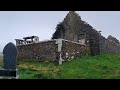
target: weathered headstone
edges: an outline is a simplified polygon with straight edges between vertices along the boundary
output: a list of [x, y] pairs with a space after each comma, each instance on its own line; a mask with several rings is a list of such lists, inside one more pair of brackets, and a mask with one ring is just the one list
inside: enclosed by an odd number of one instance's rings
[[10, 69], [8, 70], [12, 69], [16, 69], [16, 60], [17, 50], [14, 44], [13, 43], [9, 43], [4, 47], [3, 52], [3, 57], [4, 69]]
[[17, 72], [16, 62], [17, 50], [16, 46], [12, 43], [11, 42], [9, 43], [4, 47], [3, 52], [3, 61], [4, 65], [2, 70], [0, 70], [0, 76], [7, 77], [17, 77], [17, 74], [18, 70]]

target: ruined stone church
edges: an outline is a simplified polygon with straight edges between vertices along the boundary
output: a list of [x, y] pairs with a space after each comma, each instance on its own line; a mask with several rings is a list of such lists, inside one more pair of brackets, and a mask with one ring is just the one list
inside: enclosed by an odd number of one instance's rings
[[64, 19], [63, 22], [59, 23], [57, 26], [56, 31], [53, 35], [52, 39], [58, 39], [60, 38], [76, 42], [80, 43], [80, 41], [83, 41], [83, 43], [88, 44], [90, 48], [91, 55], [94, 55], [102, 53], [116, 53], [114, 54], [120, 53], [120, 49], [119, 44], [120, 46], [119, 40], [118, 40], [110, 35], [107, 39], [105, 37], [101, 36], [101, 31], [98, 31], [96, 30], [90, 25], [81, 19], [81, 17], [74, 11], [70, 11]]
[[56, 30], [51, 39], [52, 40], [27, 44], [28, 45], [17, 45], [18, 53], [18, 58], [24, 58], [42, 60], [57, 61], [60, 63], [63, 61], [69, 60], [75, 58], [75, 57], [79, 57], [83, 55], [94, 55], [106, 53], [119, 54], [120, 54], [120, 44], [119, 40], [112, 36], [111, 35], [106, 38], [101, 35], [100, 31], [95, 30], [93, 27], [81, 19], [81, 17], [74, 11], [69, 11], [69, 12], [62, 22], [61, 22], [58, 24], [57, 25]]

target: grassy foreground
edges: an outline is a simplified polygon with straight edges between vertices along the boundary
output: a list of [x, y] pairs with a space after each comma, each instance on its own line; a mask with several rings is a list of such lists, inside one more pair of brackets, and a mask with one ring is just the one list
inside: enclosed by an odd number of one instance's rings
[[105, 54], [107, 55], [100, 55], [94, 56], [82, 57], [68, 62], [64, 62], [63, 65], [59, 65], [51, 63], [43, 62], [28, 61], [24, 61], [18, 62], [19, 75], [19, 79], [120, 79], [120, 56], [118, 55], [111, 55]]

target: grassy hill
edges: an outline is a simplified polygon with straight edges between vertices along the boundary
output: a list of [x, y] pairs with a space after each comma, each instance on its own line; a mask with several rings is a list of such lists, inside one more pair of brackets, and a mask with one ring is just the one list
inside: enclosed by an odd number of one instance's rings
[[19, 74], [19, 78], [22, 79], [120, 79], [120, 56], [118, 55], [113, 55], [107, 54], [105, 55], [101, 55], [84, 57], [79, 58], [68, 62], [64, 62], [63, 65], [59, 65], [51, 63], [40, 62], [30, 61], [18, 62]]

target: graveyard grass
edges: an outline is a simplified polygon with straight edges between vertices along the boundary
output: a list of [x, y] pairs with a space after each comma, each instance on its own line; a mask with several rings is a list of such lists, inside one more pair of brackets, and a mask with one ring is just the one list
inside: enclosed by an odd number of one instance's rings
[[[59, 65], [51, 63], [45, 62], [39, 62], [33, 61], [27, 60], [29, 61], [24, 61], [18, 62], [19, 75], [19, 79], [120, 79], [120, 55], [104, 54], [105, 55], [90, 56], [84, 57], [84, 56], [71, 61], [65, 62], [64, 61], [63, 65]], [[1, 64], [1, 59], [0, 62]]]

